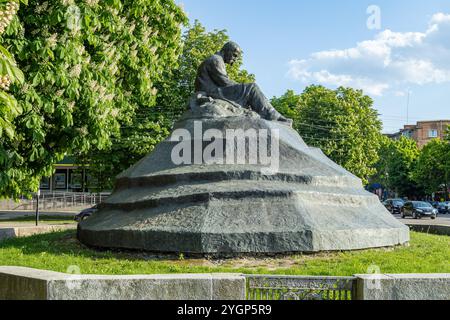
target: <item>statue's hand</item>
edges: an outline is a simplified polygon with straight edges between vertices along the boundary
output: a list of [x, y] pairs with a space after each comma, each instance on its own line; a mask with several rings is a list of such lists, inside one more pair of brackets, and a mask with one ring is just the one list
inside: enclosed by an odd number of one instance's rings
[[197, 97], [197, 103], [200, 105], [207, 103], [213, 102], [214, 100], [214, 99], [208, 96], [206, 96], [202, 94], [198, 94]]

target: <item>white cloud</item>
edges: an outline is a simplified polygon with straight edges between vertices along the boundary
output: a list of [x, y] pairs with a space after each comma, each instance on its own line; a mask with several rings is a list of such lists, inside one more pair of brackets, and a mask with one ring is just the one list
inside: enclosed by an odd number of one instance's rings
[[442, 13], [436, 13], [438, 14], [434, 14], [431, 20], [431, 23], [434, 24], [446, 23], [450, 23], [450, 15]]
[[317, 83], [335, 86], [350, 86], [362, 89], [372, 95], [382, 95], [388, 90], [393, 90], [394, 94], [400, 92], [401, 88], [412, 84], [421, 85], [432, 83], [439, 83], [450, 82], [450, 29], [450, 14], [438, 13], [431, 18], [428, 29], [424, 32], [396, 32], [389, 30], [385, 30], [377, 34], [374, 39], [359, 42], [355, 47], [341, 50], [334, 50], [322, 51], [311, 54], [308, 59], [295, 59], [290, 61], [288, 75], [292, 78], [307, 83]]

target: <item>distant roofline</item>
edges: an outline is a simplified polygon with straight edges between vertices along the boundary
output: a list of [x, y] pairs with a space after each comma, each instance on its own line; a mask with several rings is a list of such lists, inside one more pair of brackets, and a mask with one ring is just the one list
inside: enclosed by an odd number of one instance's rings
[[404, 127], [399, 129], [398, 133], [404, 131], [417, 129], [419, 126], [420, 128], [419, 124], [428, 123], [435, 123], [444, 122], [448, 122], [450, 126], [450, 120], [424, 120], [420, 121], [417, 121], [416, 124], [410, 124], [404, 125]]
[[427, 120], [417, 121], [416, 124], [408, 124], [403, 126], [405, 127], [401, 128], [400, 128], [396, 131], [392, 133], [383, 133], [383, 135], [389, 136], [393, 136], [402, 134], [403, 132], [411, 130], [420, 129], [420, 125], [419, 124], [427, 123], [431, 123], [448, 122], [450, 127], [450, 119], [445, 119], [441, 120]]
[[421, 123], [434, 122], [450, 122], [450, 120], [424, 120], [422, 121], [417, 121], [417, 123]]

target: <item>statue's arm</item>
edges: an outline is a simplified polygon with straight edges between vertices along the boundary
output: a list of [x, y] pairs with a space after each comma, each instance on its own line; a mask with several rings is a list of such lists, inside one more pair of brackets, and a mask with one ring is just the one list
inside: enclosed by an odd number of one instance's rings
[[211, 63], [209, 72], [211, 77], [216, 84], [217, 86], [222, 87], [233, 85], [238, 84], [229, 78], [227, 74], [225, 65], [222, 61], [218, 60], [215, 60]]

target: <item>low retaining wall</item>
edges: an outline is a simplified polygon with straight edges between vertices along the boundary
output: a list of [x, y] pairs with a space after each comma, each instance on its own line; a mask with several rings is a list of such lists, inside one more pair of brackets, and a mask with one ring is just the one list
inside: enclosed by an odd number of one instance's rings
[[22, 267], [0, 267], [0, 299], [29, 300], [241, 300], [245, 299], [245, 277], [241, 275], [227, 274], [182, 274], [111, 276], [89, 275], [74, 275], [33, 269]]
[[355, 275], [356, 279], [356, 299], [359, 300], [450, 300], [450, 274], [375, 274], [373, 275]]
[[[246, 299], [246, 276], [238, 274], [183, 274], [110, 276], [67, 274], [21, 267], [0, 267], [0, 300], [6, 299], [23, 300], [242, 300]], [[363, 274], [345, 278], [353, 283], [346, 284], [344, 289], [353, 291], [352, 298], [356, 300], [450, 300], [450, 274], [381, 274], [367, 275]], [[297, 277], [302, 286], [296, 286], [296, 277], [289, 277], [289, 287], [298, 290], [297, 288], [317, 290], [323, 287], [318, 282], [320, 278]], [[279, 282], [279, 277], [268, 275], [263, 277], [269, 279], [273, 278]], [[270, 282], [271, 290], [276, 289], [279, 284]], [[314, 286], [309, 287], [304, 283], [313, 281]], [[328, 281], [334, 280], [327, 276]]]

